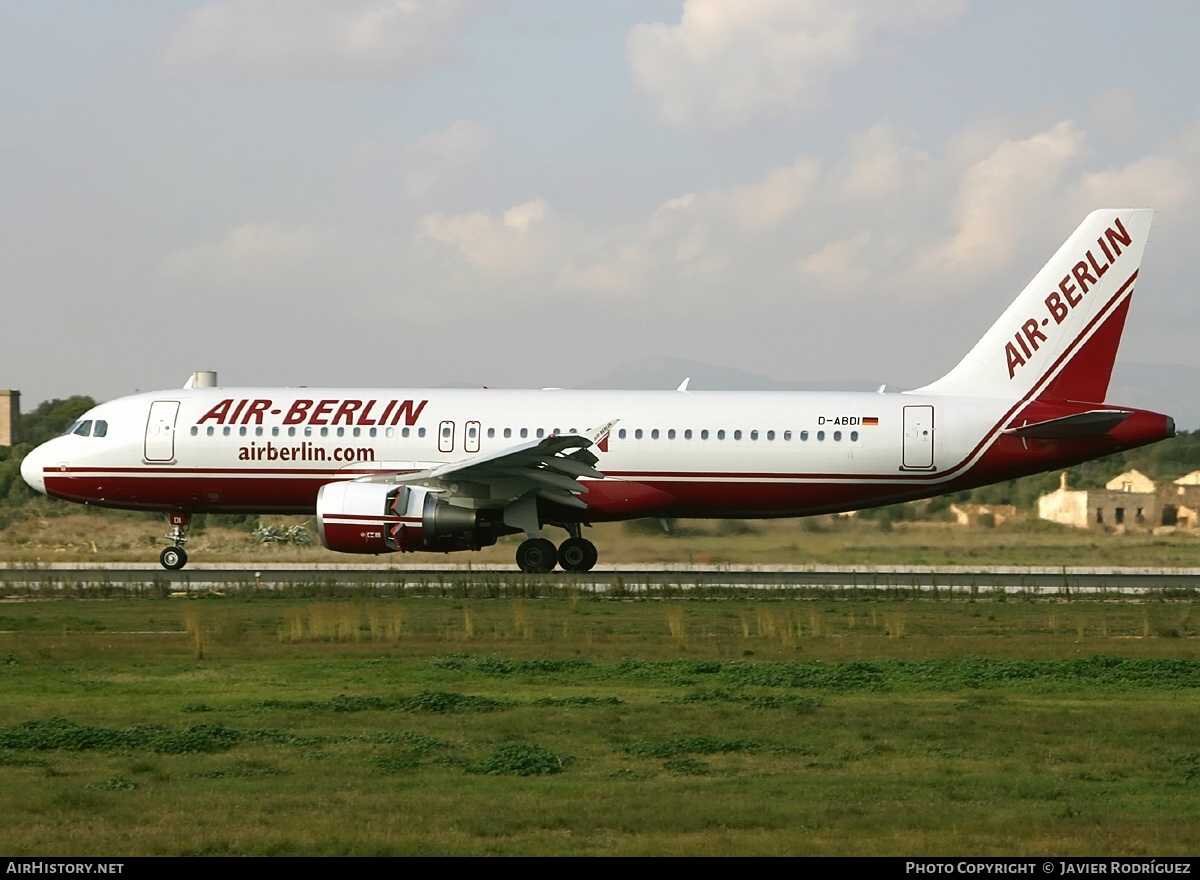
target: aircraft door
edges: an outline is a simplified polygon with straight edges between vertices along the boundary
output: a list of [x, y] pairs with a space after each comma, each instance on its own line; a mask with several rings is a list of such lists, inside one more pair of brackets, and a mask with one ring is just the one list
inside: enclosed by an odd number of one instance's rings
[[170, 462], [174, 460], [174, 438], [176, 421], [180, 404], [178, 401], [154, 401], [151, 405], [148, 418], [144, 446], [144, 457], [147, 462]]
[[454, 445], [455, 422], [446, 420], [440, 423], [438, 437], [438, 448], [440, 453], [449, 453], [453, 451]]
[[481, 430], [479, 421], [468, 421], [465, 426], [466, 431], [465, 436], [464, 447], [466, 452], [471, 454], [478, 453], [480, 448], [480, 434]]
[[902, 468], [930, 470], [934, 468], [934, 406], [905, 406], [903, 418], [904, 428]]

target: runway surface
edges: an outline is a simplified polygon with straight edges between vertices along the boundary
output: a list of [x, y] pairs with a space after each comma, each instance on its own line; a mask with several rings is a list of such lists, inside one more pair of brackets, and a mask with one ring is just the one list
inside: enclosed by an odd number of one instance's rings
[[40, 566], [14, 564], [0, 567], [0, 594], [13, 596], [32, 589], [69, 591], [94, 587], [155, 588], [173, 593], [249, 588], [280, 589], [307, 584], [372, 587], [415, 588], [474, 584], [567, 586], [599, 592], [656, 593], [666, 588], [701, 591], [718, 588], [852, 592], [973, 594], [978, 591], [1047, 595], [1074, 593], [1196, 591], [1200, 586], [1200, 568], [983, 567], [949, 566], [931, 567], [876, 566], [868, 567], [713, 566], [608, 566], [586, 573], [553, 572], [541, 575], [525, 575], [508, 566], [459, 566], [279, 565], [255, 568], [240, 564], [212, 564], [191, 566], [181, 571], [167, 571], [156, 565], [70, 563]]

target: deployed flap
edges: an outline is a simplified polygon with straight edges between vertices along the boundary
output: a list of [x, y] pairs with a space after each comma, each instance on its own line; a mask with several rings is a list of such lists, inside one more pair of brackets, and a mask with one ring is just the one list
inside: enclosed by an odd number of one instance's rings
[[1007, 429], [1003, 433], [1030, 439], [1052, 440], [1104, 435], [1131, 416], [1133, 412], [1122, 410], [1093, 410], [1068, 416]]

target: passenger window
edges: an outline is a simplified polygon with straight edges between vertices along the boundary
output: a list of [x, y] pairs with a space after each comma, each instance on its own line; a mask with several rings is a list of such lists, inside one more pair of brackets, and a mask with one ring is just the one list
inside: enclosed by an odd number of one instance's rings
[[495, 437], [495, 428], [490, 427], [487, 431], [487, 436], [490, 440]]
[[280, 430], [279, 426], [273, 426], [271, 429], [271, 436], [275, 437], [279, 436]]
[[512, 434], [512, 429], [506, 427], [503, 432], [503, 435], [505, 439], [511, 438]]
[[852, 431], [850, 435], [850, 440], [853, 442], [857, 442], [859, 438], [859, 435], [857, 431]]
[[841, 441], [842, 437], [842, 432], [836, 430], [833, 434], [833, 441]]
[[206, 434], [210, 437], [214, 435], [215, 431], [214, 426], [208, 426], [206, 430]]
[[369, 430], [369, 436], [373, 438], [377, 436], [377, 428], [372, 426]]
[[720, 428], [717, 432], [717, 440], [725, 440], [725, 430]]
[[418, 438], [424, 438], [426, 434], [426, 428], [422, 427], [418, 429], [417, 434]]
[[190, 434], [193, 436], [197, 436], [199, 434], [199, 430], [198, 426], [193, 425], [190, 430]]
[[395, 427], [387, 427], [385, 430], [385, 437], [388, 439], [393, 439], [395, 436]]
[[627, 435], [627, 430], [623, 428], [618, 430], [618, 439], [626, 439]]
[[791, 441], [792, 437], [792, 433], [790, 430], [783, 433], [783, 437], [784, 441]]
[[223, 436], [230, 436], [232, 432], [230, 426], [225, 426], [222, 431]]
[[772, 429], [766, 432], [766, 439], [769, 441], [773, 441], [775, 438], [775, 433]]
[[327, 437], [329, 432], [327, 427], [322, 427], [320, 430], [320, 437]]
[[753, 441], [758, 440], [759, 436], [759, 432], [756, 430], [752, 430], [750, 433], [750, 439]]
[[742, 432], [740, 429], [734, 431], [733, 440], [742, 440]]
[[684, 434], [684, 439], [688, 440], [692, 439], [692, 429], [685, 429]]
[[635, 439], [643, 439], [643, 429], [635, 429], [634, 435]]
[[809, 432], [806, 430], [800, 432], [800, 441], [807, 441], [809, 438]]
[[669, 429], [667, 433], [667, 439], [675, 439], [676, 435], [675, 429]]
[[700, 436], [702, 440], [707, 440], [709, 437], [709, 429], [702, 429]]
[[651, 439], [659, 439], [659, 429], [652, 429], [651, 434]]
[[[404, 438], [408, 438], [411, 432], [411, 428], [405, 427], [401, 429], [401, 436]], [[389, 437], [394, 436], [394, 431], [389, 431], [388, 435]]]
[[528, 429], [523, 427], [520, 430], [519, 434], [520, 438], [524, 439], [528, 437]]
[[341, 437], [345, 436], [345, 431], [344, 427], [338, 427], [336, 430], [336, 436]]
[[824, 441], [825, 437], [825, 431], [818, 431], [816, 437], [818, 441]]
[[296, 428], [293, 426], [288, 428], [287, 435], [290, 437], [296, 437]]
[[[357, 438], [361, 436], [361, 428], [355, 427], [352, 432], [352, 435]], [[339, 428], [339, 433], [341, 430]]]
[[544, 436], [545, 432], [543, 428], [537, 428], [536, 431], [536, 437], [540, 439]]

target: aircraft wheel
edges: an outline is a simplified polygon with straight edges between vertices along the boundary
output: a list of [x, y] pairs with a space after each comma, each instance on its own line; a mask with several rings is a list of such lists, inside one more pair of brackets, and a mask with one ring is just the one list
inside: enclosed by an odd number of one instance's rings
[[528, 573], [545, 573], [550, 571], [554, 568], [557, 558], [556, 550], [552, 542], [543, 538], [527, 539], [521, 543], [516, 552], [516, 562], [521, 571]]
[[187, 559], [187, 554], [181, 547], [170, 547], [163, 550], [160, 556], [160, 563], [165, 569], [172, 570], [177, 570], [181, 569], [186, 565]]
[[565, 570], [575, 572], [585, 572], [591, 570], [598, 560], [598, 550], [590, 540], [578, 537], [572, 537], [564, 541], [560, 546], [557, 554], [559, 565]]

